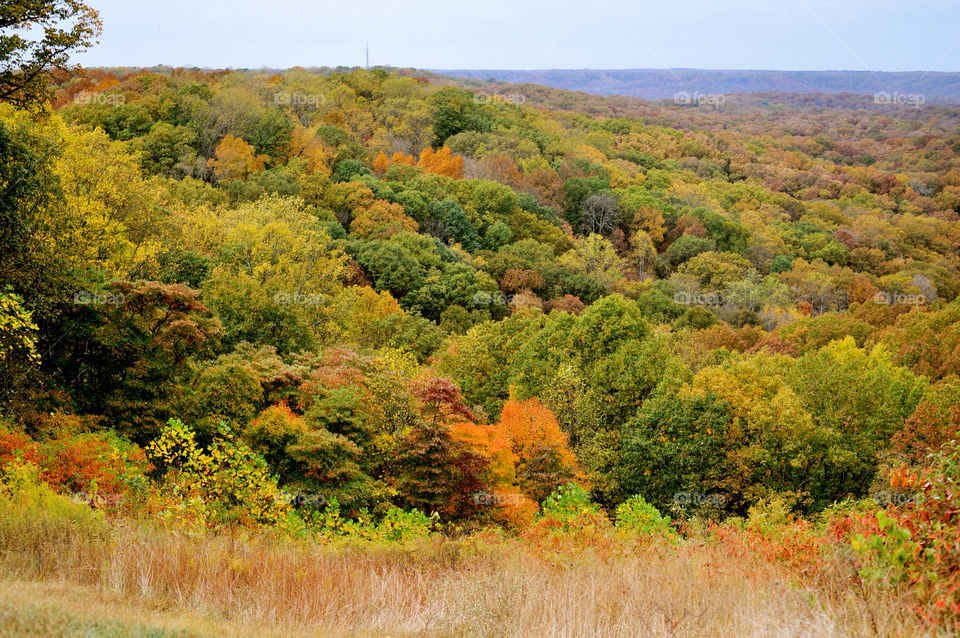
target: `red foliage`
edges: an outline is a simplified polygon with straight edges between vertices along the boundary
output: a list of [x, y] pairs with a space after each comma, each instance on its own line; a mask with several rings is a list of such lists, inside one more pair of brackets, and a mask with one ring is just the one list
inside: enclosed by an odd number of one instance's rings
[[769, 529], [750, 527], [740, 530], [730, 526], [713, 524], [712, 531], [723, 548], [724, 552], [745, 558], [756, 557], [764, 561], [780, 565], [788, 570], [800, 582], [807, 582], [820, 576], [828, 565], [827, 557], [824, 551], [827, 539], [817, 532], [809, 522], [802, 519], [796, 519], [787, 524], [777, 525]]
[[414, 382], [412, 389], [414, 395], [420, 401], [422, 414], [432, 422], [437, 423], [444, 422], [452, 418], [458, 418], [470, 421], [475, 420], [474, 416], [465, 403], [459, 389], [449, 377], [431, 377]]
[[13, 432], [2, 432], [0, 435], [0, 467], [1, 467], [15, 460], [20, 460], [27, 461], [36, 465], [40, 465], [42, 456], [39, 443], [35, 441], [25, 434]]
[[142, 450], [132, 445], [127, 449], [121, 449], [114, 445], [104, 436], [96, 434], [83, 434], [59, 437], [43, 443], [36, 442], [24, 433], [0, 433], [0, 468], [17, 458], [32, 463], [40, 468], [40, 477], [54, 489], [62, 493], [91, 493], [115, 495], [123, 495], [129, 491], [127, 479], [135, 475], [148, 471], [149, 466]]

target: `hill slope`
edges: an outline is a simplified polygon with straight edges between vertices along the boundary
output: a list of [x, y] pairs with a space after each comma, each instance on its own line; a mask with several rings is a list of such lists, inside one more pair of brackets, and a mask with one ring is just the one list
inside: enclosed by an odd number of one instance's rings
[[749, 93], [773, 91], [791, 93], [838, 93], [923, 95], [926, 102], [960, 100], [960, 73], [924, 72], [818, 71], [714, 70], [688, 69], [550, 69], [546, 70], [435, 70], [445, 75], [478, 79], [493, 79], [514, 83], [531, 83], [604, 95], [624, 95], [654, 100], [671, 99], [678, 93], [720, 94]]

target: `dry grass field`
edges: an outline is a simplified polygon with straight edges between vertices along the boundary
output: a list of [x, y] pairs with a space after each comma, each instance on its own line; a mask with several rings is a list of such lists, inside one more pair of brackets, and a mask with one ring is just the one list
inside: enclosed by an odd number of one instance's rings
[[561, 553], [539, 554], [517, 540], [483, 535], [459, 539], [435, 537], [404, 545], [344, 544], [329, 546], [260, 537], [191, 536], [112, 521], [109, 528], [93, 532], [81, 526], [52, 531], [41, 526], [23, 530], [20, 538], [7, 537], [0, 586], [0, 636], [300, 636], [518, 636], [572, 637], [589, 636], [921, 636], [913, 617], [887, 593], [882, 598], [843, 587], [808, 590], [797, 588], [773, 565], [734, 555], [719, 545], [698, 541], [628, 544], [603, 554], [571, 547]]

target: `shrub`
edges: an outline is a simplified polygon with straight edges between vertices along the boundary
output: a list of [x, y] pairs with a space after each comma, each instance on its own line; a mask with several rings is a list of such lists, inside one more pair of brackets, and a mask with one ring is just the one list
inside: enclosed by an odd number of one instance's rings
[[930, 624], [948, 631], [960, 631], [960, 442], [955, 441], [945, 445], [941, 450], [929, 457], [929, 467], [918, 474], [902, 471], [893, 473], [890, 486], [896, 491], [915, 491], [915, 495], [900, 506], [888, 505], [889, 520], [878, 516], [881, 526], [880, 533], [888, 537], [887, 541], [875, 550], [898, 564], [902, 564], [909, 586], [915, 591], [919, 601], [918, 612]]
[[139, 447], [121, 439], [112, 433], [91, 433], [60, 436], [41, 443], [20, 432], [0, 432], [0, 468], [16, 460], [27, 461], [37, 466], [40, 478], [57, 492], [83, 496], [89, 502], [104, 505], [120, 505], [130, 494], [145, 494], [147, 482], [145, 473], [149, 468], [146, 457]]
[[589, 492], [579, 484], [571, 482], [560, 486], [550, 494], [543, 503], [540, 518], [554, 519], [566, 523], [585, 517], [589, 517], [599, 512], [600, 508], [590, 500]]
[[[196, 445], [194, 432], [180, 421], [171, 419], [166, 428], [146, 449], [148, 455], [164, 472], [162, 491], [183, 505], [188, 503], [190, 512], [198, 517], [203, 524], [214, 527], [239, 525], [249, 527], [280, 525], [286, 521], [289, 504], [280, 491], [264, 460], [253, 452], [224, 426], [205, 452]], [[165, 515], [169, 518], [172, 511], [168, 510]]]
[[670, 524], [670, 520], [662, 515], [653, 505], [647, 503], [641, 495], [635, 495], [617, 507], [615, 513], [615, 523], [617, 528], [622, 530], [640, 534], [659, 535], [675, 538], [677, 534]]
[[45, 572], [60, 573], [69, 569], [68, 556], [60, 551], [51, 551], [50, 548], [71, 548], [75, 553], [86, 551], [107, 539], [107, 527], [103, 514], [56, 492], [42, 481], [39, 468], [31, 463], [15, 461], [6, 465], [0, 472], [0, 555], [8, 568], [35, 576], [42, 576]]
[[536, 551], [562, 560], [563, 555], [572, 550], [586, 555], [593, 554], [605, 555], [617, 548], [616, 540], [611, 533], [612, 527], [610, 521], [597, 505], [590, 500], [589, 491], [575, 483], [568, 483], [557, 488], [542, 504], [542, 510], [531, 527], [524, 531], [522, 538]]
[[314, 513], [306, 512], [302, 515], [308, 527], [319, 536], [328, 540], [339, 539], [358, 539], [362, 540], [403, 542], [428, 536], [436, 531], [439, 518], [437, 513], [427, 516], [418, 510], [404, 510], [394, 507], [389, 509], [383, 517], [378, 520], [374, 519], [366, 510], [362, 510], [355, 519], [343, 518], [339, 503], [336, 499], [331, 499], [322, 511]]

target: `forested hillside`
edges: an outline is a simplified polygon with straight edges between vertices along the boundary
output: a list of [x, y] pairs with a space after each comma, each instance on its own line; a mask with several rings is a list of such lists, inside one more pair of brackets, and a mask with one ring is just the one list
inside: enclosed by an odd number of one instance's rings
[[898, 592], [896, 605], [925, 626], [952, 627], [960, 615], [955, 440], [960, 422], [960, 111], [950, 106], [834, 108], [817, 99], [762, 97], [736, 104], [675, 106], [528, 86], [462, 85], [411, 70], [245, 72], [95, 70], [54, 75], [52, 103], [31, 110], [0, 103], [0, 462], [8, 496], [26, 481], [81, 499], [114, 516], [151, 519], [178, 530], [274, 530], [297, 538], [402, 540], [426, 534], [505, 533], [552, 556], [568, 543], [612, 552], [614, 528], [670, 546], [705, 533], [722, 553], [755, 552], [812, 587], [827, 580]]
[[895, 91], [905, 94], [922, 95], [925, 101], [957, 103], [960, 99], [960, 74], [939, 72], [819, 71], [724, 70], [675, 68], [671, 69], [553, 69], [531, 70], [476, 70], [472, 69], [436, 71], [444, 75], [481, 80], [493, 79], [514, 83], [529, 83], [602, 95], [622, 95], [654, 100], [673, 99], [678, 92], [689, 92], [693, 87], [705, 94], [731, 94], [768, 92], [785, 93], [826, 94], [846, 93], [867, 96], [890, 94]]

